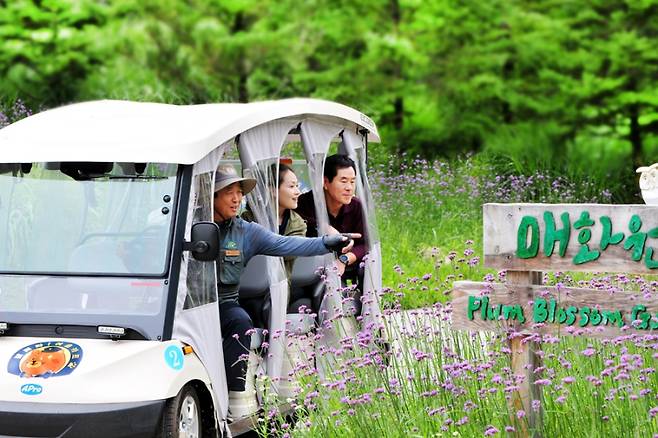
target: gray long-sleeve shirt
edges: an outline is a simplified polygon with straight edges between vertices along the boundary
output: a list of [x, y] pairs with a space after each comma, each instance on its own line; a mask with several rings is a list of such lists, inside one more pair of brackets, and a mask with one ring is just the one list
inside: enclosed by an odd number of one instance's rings
[[217, 264], [218, 276], [218, 288], [220, 304], [229, 301], [237, 302], [240, 278], [245, 266], [252, 257], [259, 254], [273, 256], [310, 256], [326, 254], [331, 251], [325, 247], [322, 237], [316, 238], [290, 237], [273, 233], [256, 223], [245, 221], [239, 218], [234, 218], [218, 224], [220, 228], [220, 256]]
[[252, 222], [247, 222], [240, 219], [235, 219], [241, 222], [246, 237], [243, 250], [246, 258], [245, 265], [252, 256], [260, 254], [274, 256], [310, 256], [326, 254], [330, 252], [324, 244], [322, 238], [309, 238], [290, 236], [284, 236], [270, 232], [259, 224]]

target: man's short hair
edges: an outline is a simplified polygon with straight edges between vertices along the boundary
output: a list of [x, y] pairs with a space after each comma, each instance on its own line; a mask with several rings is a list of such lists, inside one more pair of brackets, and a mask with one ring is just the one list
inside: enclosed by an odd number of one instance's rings
[[351, 167], [356, 172], [356, 166], [354, 161], [346, 155], [342, 154], [336, 154], [330, 156], [326, 158], [324, 166], [324, 178], [325, 176], [330, 183], [334, 179], [337, 174], [338, 170]]

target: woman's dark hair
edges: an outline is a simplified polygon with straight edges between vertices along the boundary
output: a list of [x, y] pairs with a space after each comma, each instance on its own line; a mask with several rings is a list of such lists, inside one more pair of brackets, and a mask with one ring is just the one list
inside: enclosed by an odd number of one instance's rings
[[[283, 163], [279, 163], [278, 168], [277, 187], [280, 187], [283, 182], [284, 175], [289, 171], [293, 173], [294, 174], [295, 173], [293, 169], [289, 166]], [[271, 168], [271, 172], [273, 176], [276, 171], [277, 165], [277, 164], [273, 164]]]
[[356, 166], [354, 161], [346, 155], [340, 154], [336, 154], [330, 156], [326, 158], [324, 166], [324, 178], [325, 176], [330, 183], [337, 174], [338, 170], [345, 168], [353, 168], [356, 174]]

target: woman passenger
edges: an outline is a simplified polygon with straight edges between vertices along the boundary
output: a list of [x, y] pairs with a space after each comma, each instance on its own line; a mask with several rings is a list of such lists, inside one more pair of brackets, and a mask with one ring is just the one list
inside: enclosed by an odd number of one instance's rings
[[[305, 237], [307, 229], [306, 223], [300, 215], [293, 210], [297, 208], [298, 204], [298, 199], [301, 194], [297, 177], [291, 167], [283, 163], [280, 163], [278, 169], [278, 216], [279, 234], [286, 236], [296, 236]], [[291, 277], [295, 257], [284, 257], [284, 262], [289, 280]]]
[[[277, 194], [278, 234], [285, 236], [295, 236], [306, 237], [307, 225], [303, 218], [293, 210], [297, 208], [298, 199], [301, 194], [297, 177], [292, 168], [288, 165], [280, 162], [277, 169], [277, 164], [272, 165], [270, 169], [272, 175], [277, 175], [277, 185], [278, 189]], [[284, 257], [285, 267], [287, 272], [287, 276], [290, 280], [295, 257]], [[255, 218], [253, 212], [249, 208], [241, 214], [241, 218], [250, 222], [254, 222]]]

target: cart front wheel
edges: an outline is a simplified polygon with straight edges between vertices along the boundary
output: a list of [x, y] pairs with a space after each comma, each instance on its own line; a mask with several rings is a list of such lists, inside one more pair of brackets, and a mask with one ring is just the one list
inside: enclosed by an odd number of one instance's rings
[[169, 438], [202, 438], [202, 424], [200, 406], [198, 397], [193, 387], [187, 385], [181, 389], [177, 396], [168, 401], [165, 410], [163, 420], [163, 427], [164, 437]]

